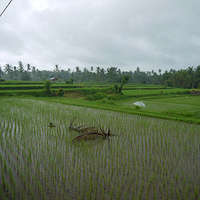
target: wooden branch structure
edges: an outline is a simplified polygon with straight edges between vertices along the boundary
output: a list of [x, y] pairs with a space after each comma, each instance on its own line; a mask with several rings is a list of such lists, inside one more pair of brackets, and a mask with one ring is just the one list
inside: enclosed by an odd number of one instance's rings
[[70, 130], [74, 130], [80, 133], [80, 132], [83, 133], [79, 135], [73, 139], [74, 143], [75, 141], [86, 140], [91, 140], [103, 138], [104, 139], [111, 137], [109, 136], [114, 136], [116, 135], [110, 132], [110, 128], [108, 129], [108, 133], [105, 132], [102, 128], [97, 122], [95, 119], [95, 121], [98, 126], [98, 127], [100, 130], [101, 131], [95, 130], [95, 127], [90, 127], [78, 126], [80, 127], [73, 126], [74, 118], [73, 118], [70, 124], [69, 128]]

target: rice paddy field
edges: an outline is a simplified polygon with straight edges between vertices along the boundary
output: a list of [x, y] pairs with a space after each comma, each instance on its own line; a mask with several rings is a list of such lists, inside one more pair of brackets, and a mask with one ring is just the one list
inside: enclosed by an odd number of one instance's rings
[[168, 96], [158, 97], [154, 97], [136, 98], [128, 98], [124, 100], [120, 100], [116, 102], [116, 105], [125, 109], [133, 110], [135, 107], [133, 103], [138, 101], [142, 101], [145, 105], [145, 107], [140, 107], [140, 111], [144, 112], [151, 112], [161, 114], [165, 114], [168, 116], [183, 117], [186, 119], [185, 120], [190, 118], [193, 122], [195, 121], [200, 124], [200, 100], [199, 96], [187, 95], [174, 95]]
[[[181, 199], [196, 200], [200, 198], [200, 125], [148, 117], [82, 107], [65, 105], [58, 103], [27, 99], [7, 98], [1, 98], [0, 103], [0, 169], [1, 174], [0, 183], [0, 199], [76, 199], [106, 199], [117, 199], [121, 200], [130, 199]], [[109, 128], [116, 135], [108, 139], [85, 140], [73, 143], [73, 139], [80, 134], [68, 128], [73, 117], [77, 126], [92, 126], [97, 127], [96, 120], [103, 130], [108, 131]], [[51, 128], [48, 126], [51, 121], [57, 127]]]

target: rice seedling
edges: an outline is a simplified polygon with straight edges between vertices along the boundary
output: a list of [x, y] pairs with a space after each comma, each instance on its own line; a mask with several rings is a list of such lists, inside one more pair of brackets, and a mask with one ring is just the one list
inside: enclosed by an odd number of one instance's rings
[[[17, 99], [0, 99], [1, 106], [0, 111], [0, 129], [2, 133], [0, 136], [0, 162], [1, 178], [0, 195], [4, 198], [9, 194], [10, 198], [21, 199], [115, 199], [172, 199], [198, 199], [200, 195], [199, 188], [199, 168], [200, 158], [199, 154], [200, 140], [200, 129], [199, 125], [189, 124], [178, 122], [109, 111], [65, 105], [40, 101]], [[90, 135], [94, 136], [98, 135], [100, 139], [88, 140], [80, 140], [74, 143], [72, 139], [82, 137], [88, 139]], [[48, 127], [49, 121], [57, 125], [53, 128]], [[111, 137], [111, 129], [118, 137]]]

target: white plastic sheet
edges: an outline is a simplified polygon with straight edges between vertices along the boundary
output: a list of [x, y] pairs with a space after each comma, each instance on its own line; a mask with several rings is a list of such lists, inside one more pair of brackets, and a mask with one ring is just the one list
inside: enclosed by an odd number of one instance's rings
[[144, 107], [147, 106], [141, 101], [142, 102], [136, 102], [132, 104], [139, 106]]

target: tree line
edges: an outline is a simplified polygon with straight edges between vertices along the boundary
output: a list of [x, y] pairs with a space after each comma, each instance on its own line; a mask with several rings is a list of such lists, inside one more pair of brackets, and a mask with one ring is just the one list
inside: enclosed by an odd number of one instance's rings
[[125, 76], [129, 76], [129, 83], [155, 84], [164, 85], [169, 87], [186, 88], [200, 88], [200, 65], [196, 67], [189, 67], [186, 69], [182, 69], [178, 70], [172, 69], [163, 72], [160, 68], [157, 73], [153, 70], [149, 71], [141, 71], [138, 66], [135, 71], [122, 71], [116, 67], [110, 67], [106, 69], [98, 67], [94, 68], [92, 65], [89, 69], [85, 68], [82, 70], [77, 66], [73, 72], [71, 69], [65, 70], [61, 69], [58, 65], [55, 65], [52, 71], [48, 70], [40, 70], [35, 67], [28, 64], [23, 64], [20, 60], [17, 66], [13, 66], [8, 64], [0, 68], [0, 79], [10, 80], [39, 81], [43, 81], [49, 79], [53, 77], [57, 77], [61, 81], [67, 81], [73, 79], [75, 83], [87, 82], [110, 83], [121, 83], [121, 82]]

